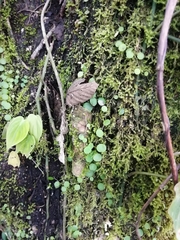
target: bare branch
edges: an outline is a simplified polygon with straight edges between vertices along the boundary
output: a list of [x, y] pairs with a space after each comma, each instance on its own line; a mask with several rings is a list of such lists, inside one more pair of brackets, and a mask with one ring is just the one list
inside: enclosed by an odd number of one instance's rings
[[163, 80], [164, 62], [166, 54], [167, 48], [167, 43], [168, 33], [173, 13], [177, 3], [177, 0], [168, 0], [166, 7], [165, 15], [160, 35], [158, 46], [158, 50], [157, 71], [157, 93], [160, 107], [161, 115], [164, 127], [166, 146], [166, 147], [168, 154], [171, 167], [172, 174], [174, 183], [175, 185], [178, 181], [178, 177], [177, 166], [174, 157], [173, 149], [172, 144], [170, 132], [170, 128], [169, 119], [167, 113], [164, 94], [164, 84]]

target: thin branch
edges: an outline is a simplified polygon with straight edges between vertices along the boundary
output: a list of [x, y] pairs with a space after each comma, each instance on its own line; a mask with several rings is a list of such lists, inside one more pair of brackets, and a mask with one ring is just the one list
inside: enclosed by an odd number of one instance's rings
[[[47, 229], [49, 217], [49, 207], [50, 197], [49, 188], [47, 187], [46, 191], [47, 189], [46, 204], [46, 218], [45, 229], [44, 240], [47, 239], [46, 232], [47, 234]], [[49, 159], [47, 155], [46, 156], [45, 164], [46, 178], [48, 184], [49, 182]]]
[[157, 93], [160, 107], [161, 115], [164, 127], [165, 133], [166, 147], [168, 154], [173, 178], [174, 186], [178, 181], [178, 175], [176, 162], [175, 162], [173, 150], [171, 137], [170, 132], [170, 128], [169, 119], [167, 113], [164, 94], [164, 87], [163, 78], [164, 64], [167, 48], [167, 43], [168, 33], [173, 13], [177, 3], [177, 0], [168, 0], [166, 7], [165, 15], [160, 35], [158, 46], [158, 50], [157, 71]]
[[[42, 89], [43, 83], [45, 76], [47, 68], [49, 57], [48, 53], [47, 56], [46, 56], [42, 72], [38, 88], [36, 95], [36, 102], [38, 113], [41, 117], [41, 109], [39, 99], [40, 101], [40, 94]], [[50, 49], [52, 52], [53, 45], [51, 45]]]
[[[136, 227], [136, 234], [139, 240], [141, 240], [141, 236], [139, 234], [139, 227], [141, 219], [141, 217], [143, 213], [153, 200], [162, 189], [163, 191], [163, 189], [167, 184], [172, 177], [172, 174], [170, 174], [162, 183], [155, 191], [143, 206], [140, 211], [137, 218]], [[180, 167], [180, 163], [177, 167], [177, 168], [179, 172]]]
[[[64, 136], [67, 132], [67, 129], [65, 115], [66, 106], [65, 106], [63, 90], [62, 84], [60, 80], [58, 72], [52, 56], [49, 46], [45, 29], [44, 22], [44, 15], [50, 1], [51, 0], [47, 0], [42, 10], [41, 15], [41, 27], [45, 43], [53, 70], [56, 78], [57, 83], [59, 88], [61, 100], [62, 107], [61, 108], [61, 118], [60, 133], [57, 139], [59, 142], [60, 149], [59, 160], [63, 163], [65, 164], [65, 172], [66, 170], [66, 166], [64, 148]], [[66, 240], [66, 219], [65, 215], [66, 203], [66, 196], [64, 196], [63, 207], [63, 240]]]
[[[39, 51], [43, 48], [44, 44], [44, 39], [42, 39], [38, 46], [36, 48], [31, 55], [31, 59], [33, 60], [34, 59], [39, 55]], [[53, 32], [55, 29], [55, 25], [54, 25], [47, 34], [47, 39], [48, 39], [52, 36]]]
[[55, 63], [52, 56], [48, 42], [46, 33], [43, 18], [44, 20], [44, 15], [50, 1], [51, 0], [47, 0], [43, 8], [41, 15], [41, 26], [44, 39], [46, 47], [54, 73], [56, 78], [57, 83], [59, 88], [61, 100], [62, 107], [61, 108], [61, 120], [60, 133], [58, 137], [57, 136], [57, 141], [59, 142], [60, 150], [59, 159], [64, 165], [65, 163], [64, 144], [64, 136], [67, 132], [67, 128], [65, 116], [65, 112], [66, 108], [64, 100], [63, 88], [59, 76]]
[[51, 112], [51, 110], [49, 104], [47, 90], [47, 86], [45, 82], [44, 83], [44, 99], [46, 106], [47, 111], [50, 125], [52, 129], [53, 133], [53, 134], [57, 134], [57, 130], [56, 130], [55, 126]]

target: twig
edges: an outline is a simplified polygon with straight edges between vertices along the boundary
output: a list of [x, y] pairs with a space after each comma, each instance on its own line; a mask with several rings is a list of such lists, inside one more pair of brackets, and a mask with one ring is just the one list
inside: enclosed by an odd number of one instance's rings
[[[40, 50], [43, 48], [44, 44], [44, 39], [42, 39], [38, 46], [36, 48], [33, 52], [31, 56], [31, 58], [32, 60], [36, 58], [38, 55]], [[47, 34], [47, 39], [49, 39], [52, 35], [55, 28], [55, 25], [54, 25]]]
[[[47, 190], [46, 203], [46, 218], [45, 229], [44, 240], [48, 239], [46, 238], [47, 226], [47, 225], [49, 217], [49, 188], [45, 189]], [[45, 164], [46, 178], [47, 182], [49, 182], [49, 160], [47, 154], [46, 157]]]
[[[136, 227], [136, 233], [139, 240], [141, 240], [141, 236], [139, 234], [139, 226], [141, 218], [141, 217], [143, 213], [152, 201], [157, 195], [165, 186], [169, 181], [172, 177], [172, 174], [170, 174], [162, 183], [155, 191], [143, 206], [140, 211], [137, 218]], [[180, 167], [180, 163], [177, 167], [177, 168], [179, 172]]]
[[170, 128], [169, 119], [167, 113], [164, 94], [164, 87], [163, 78], [164, 64], [167, 48], [167, 41], [168, 33], [173, 13], [177, 3], [177, 0], [168, 0], [166, 7], [165, 15], [160, 35], [158, 46], [158, 50], [157, 71], [157, 93], [160, 107], [161, 115], [164, 127], [165, 133], [166, 147], [168, 154], [173, 178], [174, 186], [178, 181], [178, 177], [177, 166], [174, 157], [173, 149], [172, 144], [170, 132]]
[[[162, 22], [161, 24], [157, 26], [154, 30], [154, 32], [158, 32], [161, 28], [163, 24]], [[177, 16], [180, 12], [180, 10], [179, 10], [175, 12], [174, 12], [172, 17], [173, 17]]]
[[50, 1], [51, 0], [47, 0], [43, 8], [41, 15], [41, 26], [46, 48], [48, 52], [51, 64], [54, 72], [59, 89], [60, 93], [62, 107], [61, 108], [61, 118], [60, 133], [58, 137], [57, 136], [57, 140], [59, 143], [60, 149], [59, 160], [63, 163], [65, 164], [64, 144], [64, 136], [67, 132], [67, 129], [65, 115], [65, 108], [66, 110], [64, 99], [63, 89], [62, 84], [60, 80], [58, 72], [51, 53], [47, 38], [43, 19], [44, 19], [44, 14], [48, 5]]
[[[41, 109], [39, 99], [40, 101], [40, 94], [42, 89], [43, 83], [47, 68], [49, 57], [47, 53], [47, 56], [46, 56], [42, 72], [41, 77], [38, 88], [36, 95], [36, 102], [38, 113], [41, 117]], [[50, 49], [52, 52], [53, 45], [51, 45]]]
[[[64, 149], [64, 136], [67, 132], [67, 129], [65, 116], [65, 112], [66, 106], [65, 108], [64, 98], [63, 89], [56, 66], [53, 59], [49, 46], [45, 29], [44, 22], [44, 15], [50, 1], [51, 0], [47, 0], [42, 10], [41, 15], [41, 27], [45, 43], [51, 63], [54, 73], [56, 78], [60, 93], [62, 107], [61, 110], [61, 118], [60, 133], [57, 139], [59, 142], [60, 149], [59, 160], [63, 163], [65, 163], [65, 170], [66, 172], [66, 167]], [[65, 216], [66, 200], [66, 196], [64, 196], [63, 207], [63, 230], [63, 240], [66, 240], [66, 220]]]
[[25, 8], [18, 11], [17, 13], [20, 13], [24, 11], [34, 13], [42, 6], [45, 4], [43, 3], [38, 6], [33, 10], [32, 10]]
[[56, 130], [52, 115], [51, 116], [51, 112], [48, 99], [47, 91], [47, 87], [45, 81], [44, 83], [44, 98], [48, 114], [50, 125], [53, 131], [53, 134], [57, 135], [55, 134], [57, 134], [57, 130]]

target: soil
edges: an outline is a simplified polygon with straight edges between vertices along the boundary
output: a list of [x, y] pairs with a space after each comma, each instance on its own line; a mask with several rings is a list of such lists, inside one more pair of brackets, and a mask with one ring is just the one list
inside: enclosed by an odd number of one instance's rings
[[[22, 204], [22, 210], [28, 214], [20, 217], [24, 222], [30, 224], [34, 237], [30, 237], [27, 239], [40, 239], [38, 240], [48, 239], [48, 237], [54, 237], [56, 239], [62, 239], [62, 199], [60, 189], [54, 187], [54, 182], [61, 179], [63, 172], [63, 165], [59, 162], [57, 153], [48, 157], [48, 161], [44, 156], [40, 156], [40, 165], [35, 164], [39, 160], [35, 152], [29, 160], [21, 156], [21, 164], [19, 168], [14, 168], [8, 165], [6, 160], [0, 162], [0, 172], [1, 180], [6, 181], [16, 175], [14, 185], [8, 185], [9, 193], [9, 207], [16, 209]], [[36, 49], [42, 39], [43, 39], [41, 30], [40, 19], [41, 11], [44, 5], [44, 2], [40, 0], [17, 0], [13, 6], [13, 14], [9, 20], [12, 28], [13, 37], [14, 37], [19, 55], [23, 62], [28, 66], [28, 61], [23, 57], [27, 52], [27, 47], [31, 48], [31, 52]], [[54, 33], [49, 40], [55, 39], [53, 51], [53, 55], [55, 55], [63, 40], [64, 22], [65, 15], [64, 12], [65, 2], [53, 0], [45, 13], [46, 21], [45, 25], [47, 33], [55, 25]], [[58, 128], [60, 124], [60, 108], [61, 104], [59, 98], [57, 86], [52, 76], [52, 70], [48, 69], [45, 80], [48, 91], [48, 99], [50, 104], [50, 108], [54, 109], [53, 114], [55, 125]], [[46, 133], [46, 137], [49, 144], [48, 148], [54, 148], [53, 137], [50, 130], [45, 103], [41, 105], [44, 127]], [[36, 66], [46, 53], [45, 47], [44, 45], [35, 58], [34, 63], [34, 67], [32, 71], [24, 70], [24, 74], [30, 76], [34, 76], [38, 74]], [[29, 90], [31, 97], [27, 107], [21, 110], [21, 113], [33, 111], [35, 104], [34, 96], [38, 88], [32, 84]], [[28, 27], [36, 31], [35, 37], [30, 34], [27, 36], [23, 30]], [[24, 28], [19, 29], [19, 19], [23, 19]], [[49, 178], [47, 179], [46, 160], [49, 164]], [[2, 207], [4, 203], [3, 192], [0, 198]], [[28, 213], [28, 211], [31, 205], [33, 210]], [[22, 189], [21, 195], [16, 189]], [[49, 206], [47, 210], [47, 200]], [[1, 226], [0, 230], [2, 230], [4, 226]]]

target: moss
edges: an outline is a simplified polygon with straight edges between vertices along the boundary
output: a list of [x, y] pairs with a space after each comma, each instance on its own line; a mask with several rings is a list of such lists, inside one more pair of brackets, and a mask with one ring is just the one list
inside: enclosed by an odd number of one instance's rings
[[[88, 142], [92, 142], [96, 146], [100, 141], [107, 145], [107, 150], [104, 154], [99, 168], [92, 182], [85, 177], [82, 186], [82, 190], [75, 194], [72, 187], [68, 193], [68, 224], [78, 223], [78, 230], [86, 230], [82, 237], [88, 236], [93, 239], [91, 232], [100, 230], [98, 236], [105, 233], [104, 222], [108, 215], [111, 220], [112, 226], [108, 231], [110, 240], [114, 235], [122, 238], [126, 236], [133, 236], [134, 228], [130, 226], [136, 222], [136, 217], [144, 203], [163, 180], [156, 177], [138, 174], [128, 178], [129, 172], [140, 171], [168, 176], [170, 170], [165, 148], [159, 110], [154, 89], [156, 74], [155, 70], [156, 64], [158, 33], [153, 30], [160, 25], [164, 14], [165, 1], [157, 2], [158, 11], [153, 16], [151, 2], [137, 1], [130, 3], [126, 1], [93, 1], [93, 4], [79, 2], [79, 5], [69, 6], [68, 19], [74, 19], [77, 23], [83, 18], [83, 14], [87, 9], [91, 12], [91, 16], [84, 16], [82, 23], [76, 25], [76, 30], [71, 33], [71, 38], [65, 34], [65, 44], [71, 44], [68, 55], [68, 59], [65, 63], [69, 70], [67, 78], [74, 80], [79, 70], [78, 62], [86, 63], [88, 69], [85, 75], [87, 79], [93, 77], [99, 84], [96, 96], [106, 98], [107, 113], [102, 113], [99, 107], [94, 107], [92, 119], [92, 127], [88, 136]], [[168, 198], [164, 196], [164, 192], [159, 194], [146, 211], [141, 221], [144, 239], [161, 238], [165, 237], [169, 229], [170, 222], [167, 216], [167, 210], [171, 200], [173, 185], [168, 185]], [[179, 128], [177, 120], [179, 110], [178, 96], [174, 102], [173, 97], [178, 91], [179, 57], [177, 53], [178, 45], [174, 43], [170, 43], [171, 48], [167, 55], [165, 79], [174, 76], [173, 81], [166, 81], [166, 97], [169, 111], [169, 115], [175, 129]], [[116, 40], [120, 40], [129, 48], [133, 48], [134, 58], [128, 59], [125, 52], [120, 52], [115, 45]], [[89, 209], [83, 199], [90, 191], [98, 193], [94, 197], [95, 204], [92, 209], [93, 215], [89, 213]], [[83, 214], [75, 218], [71, 211], [78, 200], [83, 204]], [[104, 136], [99, 140], [93, 131], [98, 128], [103, 128]], [[106, 195], [107, 190], [113, 194], [113, 205], [109, 207]], [[97, 190], [97, 184], [100, 180], [106, 187], [104, 192]], [[180, 25], [174, 18], [172, 30], [172, 35]], [[145, 58], [141, 61], [137, 57], [138, 51], [145, 52]], [[104, 119], [111, 119], [111, 124], [107, 128], [103, 127]], [[178, 146], [179, 139], [177, 135], [173, 133], [174, 146]], [[134, 73], [135, 68], [140, 68], [141, 73], [138, 77]], [[151, 225], [150, 229], [144, 228], [146, 221]], [[119, 115], [118, 111], [123, 108], [125, 111], [123, 115]], [[124, 32], [118, 32], [120, 25], [124, 28]], [[65, 25], [71, 29], [71, 22]], [[89, 218], [89, 225], [83, 225]], [[173, 235], [169, 234], [169, 239], [173, 239]], [[71, 174], [66, 177], [71, 179]], [[114, 95], [119, 96], [114, 99]], [[88, 169], [88, 163], [85, 168]]]

